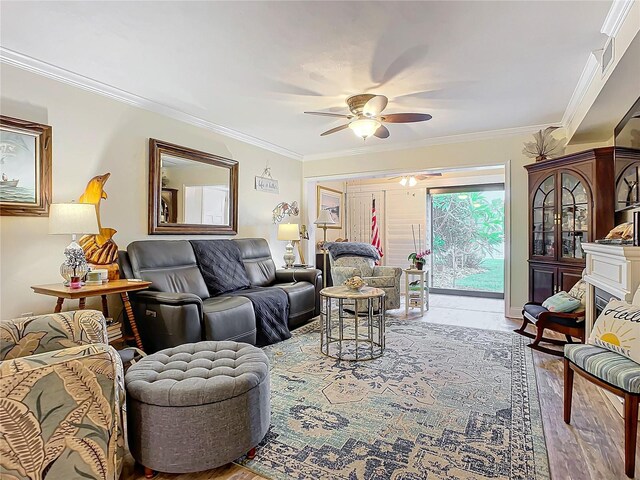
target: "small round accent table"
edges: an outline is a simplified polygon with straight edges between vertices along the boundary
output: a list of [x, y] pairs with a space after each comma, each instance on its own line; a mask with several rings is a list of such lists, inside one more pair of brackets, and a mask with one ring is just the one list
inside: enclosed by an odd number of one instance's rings
[[358, 291], [354, 291], [344, 286], [327, 287], [320, 291], [321, 301], [320, 328], [321, 333], [320, 346], [321, 353], [336, 359], [352, 361], [369, 360], [377, 358], [383, 354], [385, 347], [385, 291], [379, 288], [365, 287]]

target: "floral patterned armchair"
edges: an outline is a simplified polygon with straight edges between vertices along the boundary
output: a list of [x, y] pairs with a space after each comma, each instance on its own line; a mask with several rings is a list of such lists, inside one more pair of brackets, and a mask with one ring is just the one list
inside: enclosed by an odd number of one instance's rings
[[89, 478], [115, 480], [120, 474], [124, 450], [124, 389], [122, 363], [116, 351], [108, 345], [105, 320], [101, 312], [87, 310], [0, 321], [0, 478], [18, 480]]
[[329, 254], [331, 273], [334, 286], [342, 285], [344, 281], [353, 276], [359, 276], [365, 281], [368, 286], [373, 287], [380, 288], [386, 292], [385, 301], [386, 309], [395, 309], [400, 308], [400, 286], [402, 269], [397, 267], [380, 266], [376, 266], [374, 260], [370, 258], [354, 256], [346, 256], [335, 259]]

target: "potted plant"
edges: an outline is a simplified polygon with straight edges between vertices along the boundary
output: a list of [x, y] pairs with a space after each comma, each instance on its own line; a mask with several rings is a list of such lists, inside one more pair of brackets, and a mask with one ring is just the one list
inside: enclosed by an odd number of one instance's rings
[[535, 133], [533, 142], [525, 142], [523, 152], [524, 155], [531, 158], [535, 158], [536, 162], [545, 160], [553, 156], [563, 155], [566, 144], [566, 139], [558, 140], [552, 137], [552, 132], [553, 132], [561, 127], [550, 126], [542, 130], [542, 129]]
[[424, 265], [427, 261], [427, 257], [431, 254], [431, 250], [427, 249], [427, 250], [415, 252], [411, 253], [408, 257], [409, 261], [410, 259], [418, 270], [422, 270]]
[[431, 250], [429, 249], [422, 250], [422, 239], [421, 226], [422, 225], [418, 224], [418, 232], [417, 243], [416, 241], [416, 237], [414, 225], [411, 225], [413, 238], [414, 247], [416, 251], [411, 253], [407, 258], [412, 262], [411, 269], [417, 268], [418, 270], [422, 270], [424, 265], [426, 262], [426, 257], [431, 254]]

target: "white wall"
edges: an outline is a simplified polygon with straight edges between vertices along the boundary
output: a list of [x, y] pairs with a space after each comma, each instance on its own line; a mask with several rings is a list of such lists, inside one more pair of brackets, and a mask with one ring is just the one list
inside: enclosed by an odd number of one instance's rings
[[[3, 64], [0, 73], [1, 94], [0, 109], [2, 114], [52, 126], [53, 162], [53, 202], [64, 202], [79, 198], [91, 176], [108, 172], [112, 174], [105, 187], [109, 198], [102, 201], [101, 218], [103, 226], [115, 228], [118, 232], [114, 238], [121, 249], [134, 240], [150, 238], [147, 233], [148, 138], [155, 138], [237, 160], [239, 164], [239, 237], [264, 237], [269, 241], [274, 257], [281, 258], [284, 252], [284, 242], [278, 242], [276, 228], [271, 219], [271, 210], [281, 201], [301, 201], [301, 162], [178, 121]], [[26, 312], [43, 313], [53, 311], [55, 299], [34, 294], [29, 285], [60, 282], [59, 267], [63, 260], [63, 249], [71, 240], [65, 236], [47, 235], [48, 221], [46, 217], [4, 217], [0, 218], [0, 314], [2, 318], [14, 317]], [[271, 167], [273, 177], [279, 180], [280, 195], [258, 192], [254, 188], [254, 176], [261, 174], [267, 161]], [[151, 238], [177, 239], [186, 237], [156, 235]], [[65, 309], [76, 308], [76, 302], [66, 302]], [[111, 313], [117, 314], [122, 306], [118, 305]], [[98, 303], [92, 302], [88, 306], [99, 307]]]

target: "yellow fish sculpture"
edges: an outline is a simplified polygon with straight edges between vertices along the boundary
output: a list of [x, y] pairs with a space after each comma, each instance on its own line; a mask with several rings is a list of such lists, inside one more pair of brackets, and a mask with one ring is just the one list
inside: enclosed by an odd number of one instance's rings
[[100, 219], [100, 203], [102, 199], [108, 199], [107, 193], [104, 190], [104, 185], [110, 176], [110, 172], [105, 174], [93, 177], [88, 183], [84, 192], [79, 199], [79, 203], [95, 204], [99, 234], [87, 235], [82, 236], [79, 242], [84, 251], [88, 262], [91, 264], [102, 266], [112, 266], [109, 269], [109, 277], [112, 278], [112, 270], [118, 271], [116, 263], [117, 258], [118, 248], [112, 237], [118, 232], [112, 228], [103, 228]]

